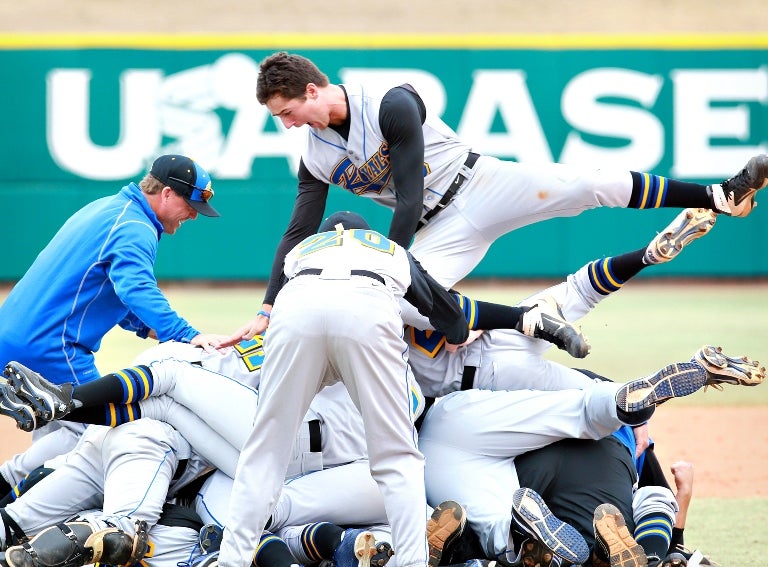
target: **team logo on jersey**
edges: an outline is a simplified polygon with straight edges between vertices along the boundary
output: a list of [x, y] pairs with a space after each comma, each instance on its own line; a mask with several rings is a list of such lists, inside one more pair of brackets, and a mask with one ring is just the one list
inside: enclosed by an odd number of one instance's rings
[[427, 355], [428, 357], [433, 358], [437, 355], [446, 342], [445, 335], [439, 331], [427, 330], [419, 330], [409, 326], [406, 331], [406, 336], [412, 347]]
[[263, 342], [263, 335], [255, 335], [251, 340], [243, 340], [233, 346], [250, 372], [253, 372], [260, 369], [262, 365], [264, 357]]
[[344, 188], [358, 195], [369, 193], [380, 194], [391, 178], [391, 173], [388, 144], [384, 142], [370, 158], [358, 168], [347, 156], [340, 162], [333, 171], [330, 176], [332, 183]]

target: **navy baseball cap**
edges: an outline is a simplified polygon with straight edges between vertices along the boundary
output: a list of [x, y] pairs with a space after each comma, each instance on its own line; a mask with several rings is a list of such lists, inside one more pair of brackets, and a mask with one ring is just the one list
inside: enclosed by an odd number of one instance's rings
[[183, 155], [162, 155], [155, 160], [150, 171], [151, 175], [171, 188], [199, 213], [209, 217], [219, 217], [220, 213], [213, 208], [208, 202], [214, 195], [209, 174], [195, 161]]
[[339, 211], [328, 216], [322, 223], [318, 231], [319, 232], [334, 231], [336, 224], [342, 224], [344, 229], [370, 229], [370, 227], [366, 220], [359, 214], [349, 211]]

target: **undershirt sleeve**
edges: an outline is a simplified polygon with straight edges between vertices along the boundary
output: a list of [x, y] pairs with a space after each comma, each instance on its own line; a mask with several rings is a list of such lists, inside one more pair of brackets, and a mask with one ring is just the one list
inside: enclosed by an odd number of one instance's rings
[[396, 203], [389, 231], [389, 238], [405, 248], [409, 246], [423, 212], [424, 174], [424, 139], [422, 126], [426, 116], [426, 108], [418, 94], [408, 85], [393, 88], [385, 94], [380, 105], [379, 124], [384, 137], [389, 146], [391, 171], [396, 190]]
[[302, 160], [299, 167], [298, 176], [298, 192], [289, 224], [278, 246], [274, 258], [268, 285], [263, 303], [273, 305], [278, 292], [280, 288], [285, 257], [291, 249], [309, 235], [316, 233], [321, 223], [325, 209], [329, 188], [328, 184], [315, 178], [309, 171]]

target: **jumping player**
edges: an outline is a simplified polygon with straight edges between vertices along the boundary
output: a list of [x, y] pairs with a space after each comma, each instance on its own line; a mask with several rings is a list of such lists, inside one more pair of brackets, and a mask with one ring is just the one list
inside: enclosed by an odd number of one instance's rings
[[701, 185], [633, 171], [591, 170], [563, 164], [522, 164], [477, 154], [435, 115], [429, 112], [418, 93], [407, 83], [381, 93], [362, 85], [333, 85], [311, 60], [281, 51], [262, 60], [257, 85], [257, 99], [288, 128], [309, 126], [306, 146], [298, 171], [298, 193], [291, 219], [276, 252], [269, 284], [260, 313], [231, 336], [230, 344], [265, 331], [287, 252], [303, 239], [314, 233], [322, 221], [330, 183], [363, 197], [371, 198], [394, 211], [388, 238], [411, 251], [428, 272], [444, 287], [453, 286], [476, 267], [496, 239], [520, 227], [549, 218], [575, 216], [586, 210], [602, 206], [644, 209], [664, 207], [699, 207], [734, 216], [746, 216], [753, 210], [755, 193], [768, 184], [768, 155], [753, 156], [742, 171], [719, 184]]

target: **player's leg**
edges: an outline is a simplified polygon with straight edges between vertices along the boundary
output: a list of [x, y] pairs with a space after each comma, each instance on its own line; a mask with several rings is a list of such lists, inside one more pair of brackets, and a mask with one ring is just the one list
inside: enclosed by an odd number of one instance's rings
[[[575, 215], [585, 210], [605, 206], [643, 209], [669, 207], [676, 208], [704, 208], [735, 216], [746, 216], [754, 206], [753, 201], [756, 192], [768, 185], [768, 155], [763, 154], [750, 159], [745, 168], [731, 178], [719, 184], [706, 185], [678, 180], [649, 173], [603, 169], [593, 169], [567, 164], [523, 164], [490, 158], [478, 161], [476, 174], [455, 199], [457, 207], [489, 240], [522, 226], [549, 218]], [[446, 208], [431, 221], [439, 221]]]
[[[267, 524], [280, 492], [291, 456], [293, 443], [304, 416], [326, 373], [327, 359], [325, 337], [315, 331], [326, 324], [325, 302], [318, 302], [317, 280], [297, 278], [281, 290], [272, 312], [273, 321], [266, 339], [265, 357], [260, 388], [259, 410], [241, 454], [231, 494], [230, 518], [221, 548], [220, 561], [225, 564], [239, 562], [239, 558], [251, 557]], [[257, 496], [253, 492], [253, 486], [259, 486]]]
[[[78, 447], [69, 454], [66, 461], [35, 485], [34, 489], [27, 492], [6, 507], [4, 511], [26, 535], [31, 537], [49, 526], [66, 520], [85, 509], [101, 507], [104, 488], [103, 463], [100, 447], [107, 430], [102, 428], [92, 427], [85, 432]], [[0, 540], [5, 532], [0, 529]]]
[[0, 475], [11, 485], [18, 484], [29, 472], [43, 465], [48, 461], [73, 449], [87, 426], [83, 424], [60, 421], [48, 424], [35, 431], [32, 436], [33, 442], [27, 450], [12, 457], [0, 466]]
[[659, 562], [667, 556], [672, 539], [672, 532], [678, 510], [678, 506], [675, 496], [669, 488], [660, 486], [642, 486], [635, 492], [632, 506], [635, 526], [633, 536], [636, 542], [641, 545], [650, 563], [654, 561]]
[[307, 524], [320, 521], [325, 521], [341, 525], [373, 525], [387, 522], [385, 503], [378, 486], [371, 476], [369, 460], [359, 460], [348, 464], [325, 469], [293, 479], [285, 485], [275, 508], [270, 525], [274, 530], [291, 525]]
[[611, 382], [593, 381], [588, 388], [577, 390], [539, 391], [531, 390], [494, 391], [474, 389], [448, 394], [436, 402], [429, 411], [419, 432], [420, 442], [431, 441], [449, 445], [467, 452], [474, 452], [492, 457], [509, 458], [565, 438], [582, 438], [599, 439], [611, 433], [624, 423], [618, 419], [615, 395], [622, 385]]
[[[233, 477], [235, 473], [241, 446], [235, 447], [223, 436], [209, 425], [202, 416], [191, 409], [184, 406], [167, 396], [150, 397], [140, 402], [134, 413], [135, 418], [150, 418], [170, 424], [189, 442], [195, 452], [216, 468]], [[250, 427], [250, 422], [243, 424], [239, 421], [240, 415], [233, 415], [232, 425], [239, 424], [245, 427]]]
[[[136, 404], [150, 397], [167, 395], [189, 408], [233, 446], [241, 448], [258, 404], [258, 392], [236, 380], [177, 359], [163, 359], [146, 366], [142, 365], [124, 369], [70, 389], [54, 385], [34, 371], [14, 362], [7, 364], [6, 373], [10, 377], [8, 385], [0, 385], [0, 389], [11, 387], [31, 403], [36, 402], [39, 419], [62, 418], [112, 426], [139, 418]], [[205, 394], [215, 390], [215, 397]]]
[[[326, 561], [331, 561], [338, 567], [382, 567], [388, 563], [393, 554], [392, 546], [388, 541], [389, 535], [384, 539], [380, 539], [381, 530], [374, 532], [375, 526], [354, 523], [347, 525], [356, 526], [345, 529], [331, 522], [316, 522], [309, 524], [287, 527], [276, 531], [276, 535], [285, 543], [291, 554], [302, 565], [314, 565]], [[268, 562], [262, 563], [259, 556], [258, 567], [278, 566], [276, 563]]]
[[481, 260], [492, 243], [501, 236], [523, 226], [551, 218], [574, 216], [586, 210], [602, 206], [638, 208], [676, 207], [713, 209], [718, 212], [735, 216], [746, 216], [753, 209], [755, 192], [768, 184], [768, 155], [760, 155], [752, 159], [742, 171], [722, 183], [709, 186], [629, 171], [590, 170], [562, 164], [521, 164], [483, 156], [476, 165], [474, 175], [450, 204], [417, 233], [410, 249], [431, 275], [448, 288], [463, 279]]
[[620, 415], [626, 417], [626, 414], [638, 413], [661, 404], [672, 398], [690, 395], [708, 386], [722, 389], [722, 384], [754, 386], [764, 382], [766, 369], [747, 357], [732, 357], [725, 355], [719, 347], [704, 346], [695, 353], [690, 362], [681, 362], [672, 364], [647, 377], [630, 381], [622, 385], [616, 394], [616, 402]]
[[104, 437], [101, 448], [102, 461], [104, 466], [103, 476], [105, 480], [101, 521], [120, 528], [127, 533], [133, 533], [135, 519], [145, 520], [150, 528], [156, 523], [160, 516], [168, 494], [169, 487], [182, 459], [189, 457], [190, 449], [188, 442], [172, 427], [166, 423], [150, 419], [143, 419], [109, 429]]
[[[333, 356], [332, 363], [339, 371], [352, 399], [362, 414], [372, 476], [381, 490], [392, 531], [393, 545], [397, 551], [398, 565], [423, 565], [427, 563], [426, 520], [426, 500], [424, 484], [424, 460], [416, 445], [416, 434], [413, 422], [412, 392], [415, 385], [406, 360], [407, 348], [402, 336], [403, 330], [398, 308], [388, 292], [380, 286], [371, 287], [366, 282], [350, 281], [350, 292], [345, 300], [356, 302], [347, 309], [337, 309], [337, 317], [330, 332]], [[363, 311], [367, 315], [363, 321], [359, 316]]]

